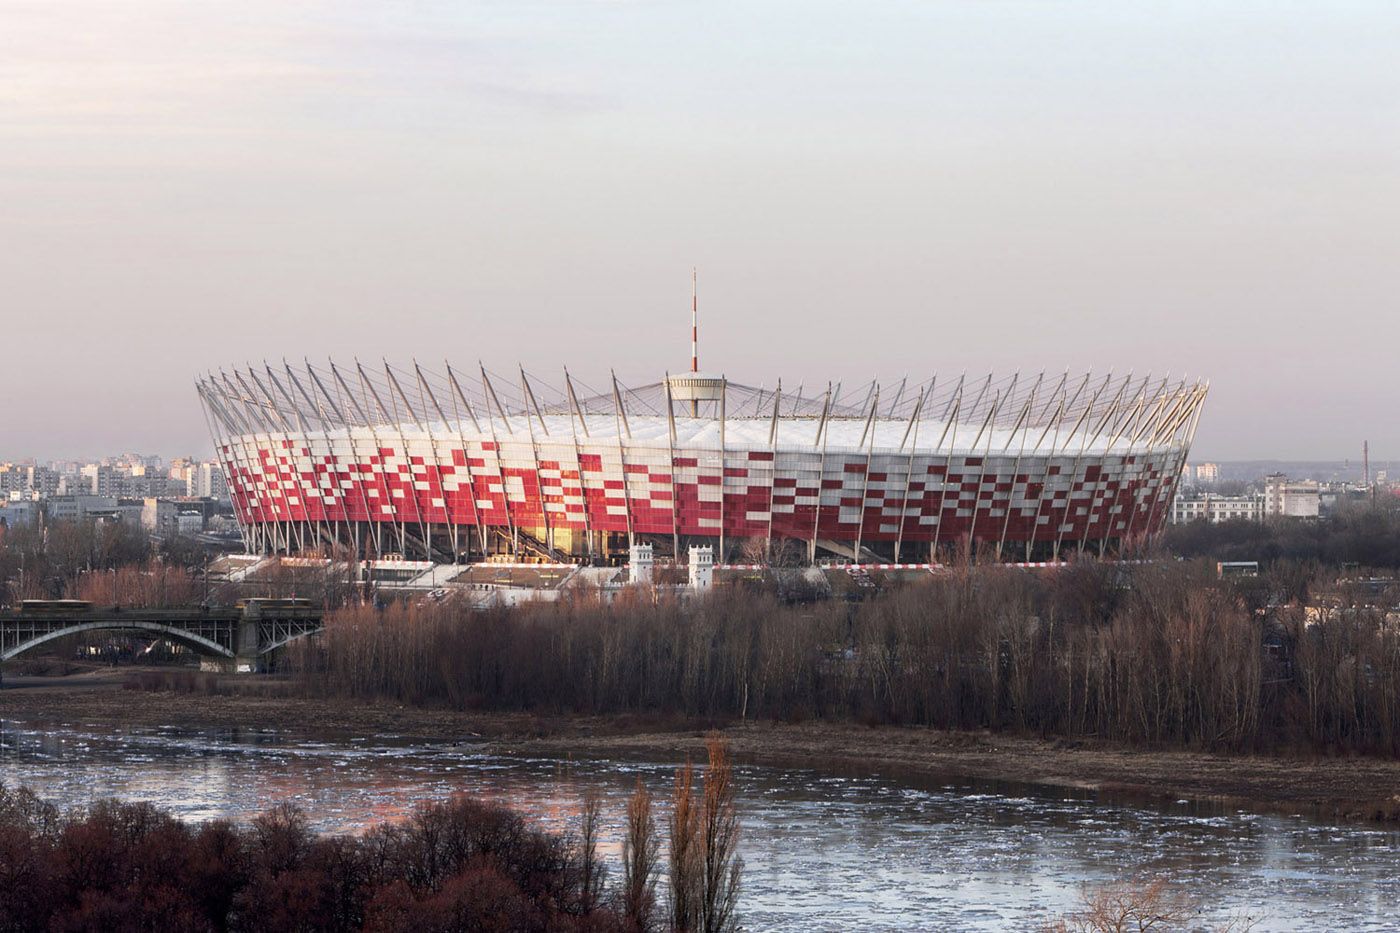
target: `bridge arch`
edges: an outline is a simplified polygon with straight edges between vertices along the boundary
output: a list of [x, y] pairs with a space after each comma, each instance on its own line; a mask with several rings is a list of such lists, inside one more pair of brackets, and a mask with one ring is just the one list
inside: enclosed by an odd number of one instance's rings
[[157, 622], [137, 620], [123, 621], [110, 620], [81, 622], [43, 633], [6, 649], [0, 655], [0, 661], [7, 661], [41, 645], [60, 638], [92, 631], [137, 631], [155, 634], [190, 648], [202, 655], [227, 659], [235, 658], [235, 651], [216, 642], [188, 630]]

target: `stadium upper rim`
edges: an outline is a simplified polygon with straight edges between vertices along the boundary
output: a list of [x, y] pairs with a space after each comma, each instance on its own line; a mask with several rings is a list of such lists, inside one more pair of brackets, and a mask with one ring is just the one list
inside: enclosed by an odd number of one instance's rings
[[478, 366], [463, 371], [445, 362], [440, 370], [420, 365], [372, 367], [355, 360], [351, 365], [250, 364], [198, 378], [198, 392], [223, 437], [257, 434], [352, 434], [358, 429], [392, 428], [396, 431], [560, 440], [570, 438], [640, 444], [797, 448], [999, 450], [1022, 454], [1101, 453], [1189, 445], [1208, 387], [1207, 380], [1133, 375], [1045, 373], [880, 380], [810, 386], [753, 386], [720, 378], [719, 399], [693, 402], [674, 391], [678, 381], [698, 375], [683, 371], [641, 386], [628, 386], [611, 376], [601, 391], [564, 371], [555, 382], [523, 370], [508, 376]]

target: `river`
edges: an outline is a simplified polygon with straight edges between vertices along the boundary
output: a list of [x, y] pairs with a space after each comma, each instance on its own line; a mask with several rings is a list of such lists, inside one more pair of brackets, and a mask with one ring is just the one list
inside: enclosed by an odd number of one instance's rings
[[[1161, 808], [1043, 787], [739, 764], [736, 770], [743, 824], [742, 924], [748, 930], [1027, 930], [1075, 907], [1082, 887], [1130, 874], [1165, 876], [1202, 909], [1202, 926], [1246, 914], [1258, 919], [1257, 930], [1392, 930], [1400, 926], [1400, 835], [1395, 830], [1264, 815], [1183, 801]], [[284, 800], [298, 804], [322, 832], [352, 832], [405, 815], [418, 803], [464, 792], [512, 806], [549, 830], [572, 830], [586, 789], [603, 795], [606, 822], [603, 849], [616, 874], [624, 804], [639, 778], [657, 792], [662, 813], [677, 762], [560, 760], [497, 753], [481, 744], [415, 744], [389, 736], [341, 743], [266, 731], [129, 730], [115, 734], [80, 723], [0, 721], [0, 778], [68, 808], [108, 796], [151, 801], [190, 821], [226, 817], [242, 822]]]

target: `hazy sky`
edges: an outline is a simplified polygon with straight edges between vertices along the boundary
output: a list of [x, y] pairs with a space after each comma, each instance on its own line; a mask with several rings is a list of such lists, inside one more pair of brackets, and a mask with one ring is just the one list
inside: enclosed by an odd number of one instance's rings
[[0, 457], [98, 455], [126, 450], [206, 454], [211, 448], [192, 383], [197, 373], [244, 361], [336, 357], [526, 368], [557, 381], [560, 364], [597, 385], [613, 365], [624, 382], [643, 383], [688, 365], [690, 268], [699, 266], [703, 366], [753, 384], [1066, 368], [1204, 375], [1213, 382], [1192, 458], [1357, 457], [1365, 437], [1377, 459], [1400, 454], [1395, 411], [1400, 255], [1400, 7], [1383, 2], [790, 2], [356, 2], [352, 0], [0, 0]]

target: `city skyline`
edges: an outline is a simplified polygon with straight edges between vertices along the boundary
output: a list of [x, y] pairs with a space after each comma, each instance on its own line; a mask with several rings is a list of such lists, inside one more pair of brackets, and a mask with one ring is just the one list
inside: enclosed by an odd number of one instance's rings
[[1399, 326], [1386, 312], [1398, 171], [1389, 157], [1400, 129], [1389, 50], [1400, 16], [1377, 2], [1331, 7], [1174, 4], [1138, 10], [1093, 4], [791, 5], [600, 3], [392, 8], [324, 3], [217, 5], [12, 2], [0, 18], [0, 272], [7, 285], [0, 458], [96, 456], [127, 449], [203, 457], [212, 449], [193, 384], [201, 373], [263, 360], [348, 357], [406, 365], [429, 344], [439, 357], [520, 361], [530, 373], [605, 382], [604, 359], [632, 386], [689, 366], [690, 269], [699, 267], [700, 366], [746, 382], [778, 374], [787, 384], [1091, 369], [1211, 379], [1191, 460], [1357, 458], [1365, 438], [1376, 460], [1395, 453], [1387, 436], [1389, 350]]

